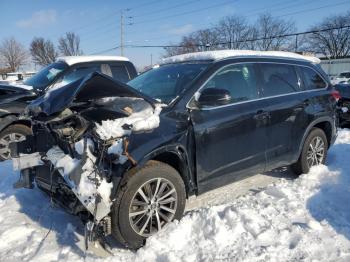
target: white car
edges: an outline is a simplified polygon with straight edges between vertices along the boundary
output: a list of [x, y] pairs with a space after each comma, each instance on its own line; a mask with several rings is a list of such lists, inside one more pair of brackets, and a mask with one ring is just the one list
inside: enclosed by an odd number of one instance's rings
[[350, 79], [350, 71], [346, 71], [341, 73], [337, 76], [332, 79], [331, 80], [331, 81], [333, 85], [335, 84], [348, 83], [348, 82]]

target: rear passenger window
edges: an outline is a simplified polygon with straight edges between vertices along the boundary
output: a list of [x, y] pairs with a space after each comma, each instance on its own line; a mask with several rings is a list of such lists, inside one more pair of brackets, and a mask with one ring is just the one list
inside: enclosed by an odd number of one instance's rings
[[230, 92], [231, 98], [232, 103], [250, 100], [258, 98], [255, 68], [253, 64], [238, 64], [234, 65], [227, 66], [217, 72], [206, 84], [203, 88], [212, 88], [225, 89]]
[[112, 65], [110, 66], [113, 78], [120, 81], [125, 83], [129, 81], [130, 80], [129, 75], [125, 66], [118, 66]]
[[265, 97], [273, 96], [291, 93], [300, 91], [300, 84], [298, 80], [294, 66], [290, 65], [280, 64], [260, 64], [261, 71], [262, 75], [262, 96]]
[[305, 89], [310, 90], [324, 88], [328, 85], [326, 83], [318, 73], [314, 70], [310, 68], [304, 67], [300, 69], [303, 73], [304, 75], [305, 87], [306, 85]]

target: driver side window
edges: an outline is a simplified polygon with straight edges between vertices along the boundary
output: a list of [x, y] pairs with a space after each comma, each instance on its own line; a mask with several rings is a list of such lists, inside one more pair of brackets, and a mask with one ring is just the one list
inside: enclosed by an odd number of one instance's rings
[[217, 72], [215, 74], [205, 85], [202, 90], [202, 91], [209, 88], [212, 89], [223, 89], [228, 91], [231, 97], [231, 103], [246, 101], [258, 98], [257, 81], [254, 64], [235, 64], [233, 65], [225, 66]]

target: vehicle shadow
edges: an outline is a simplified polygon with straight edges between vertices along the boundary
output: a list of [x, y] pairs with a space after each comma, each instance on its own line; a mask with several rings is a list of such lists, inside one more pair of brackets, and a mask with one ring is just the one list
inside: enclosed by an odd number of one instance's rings
[[[307, 208], [313, 217], [320, 222], [323, 221], [329, 224], [338, 233], [343, 235], [350, 240], [350, 210], [349, 206], [350, 200], [350, 176], [349, 172], [350, 164], [349, 158], [350, 154], [350, 144], [336, 144], [331, 147], [328, 158], [327, 164], [330, 171], [340, 172], [335, 181], [330, 181], [327, 183], [323, 183], [318, 193], [314, 195], [307, 201]], [[337, 151], [337, 155], [332, 153], [333, 151]]]
[[283, 178], [288, 180], [292, 180], [298, 177], [292, 170], [289, 166], [284, 166], [286, 167], [277, 168], [273, 170], [263, 173], [263, 175], [264, 175], [277, 178]]
[[[70, 252], [74, 253], [80, 257], [85, 257], [86, 255], [84, 244], [84, 226], [79, 218], [66, 212], [61, 208], [51, 203], [49, 196], [37, 188], [31, 189], [13, 189], [12, 185], [16, 182], [19, 176], [18, 172], [12, 171], [11, 162], [7, 163], [1, 163], [0, 170], [0, 200], [11, 199], [14, 195], [16, 203], [13, 203], [13, 209], [17, 209], [14, 213], [21, 213], [26, 215], [31, 221], [29, 226], [33, 227], [38, 234], [43, 236], [41, 240], [39, 240], [33, 245], [34, 251], [29, 255], [27, 260], [34, 260], [36, 255], [40, 252], [45, 252], [42, 248], [47, 245], [50, 247], [59, 246], [59, 251], [66, 247], [70, 248]], [[124, 249], [122, 245], [115, 241], [110, 241], [111, 248], [116, 249]], [[56, 242], [52, 241], [52, 235], [54, 235]]]

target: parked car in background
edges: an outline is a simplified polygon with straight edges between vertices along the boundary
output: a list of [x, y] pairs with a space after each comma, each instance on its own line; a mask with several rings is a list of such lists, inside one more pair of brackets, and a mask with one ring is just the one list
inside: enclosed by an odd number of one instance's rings
[[334, 85], [337, 84], [341, 84], [348, 83], [350, 79], [350, 71], [346, 71], [339, 74], [339, 75], [334, 77], [331, 79], [331, 83]]
[[29, 102], [42, 95], [48, 90], [59, 86], [63, 86], [82, 78], [93, 72], [99, 72], [121, 82], [127, 82], [135, 77], [137, 74], [135, 67], [127, 58], [115, 56], [73, 56], [71, 57], [64, 57], [58, 58], [56, 62], [49, 65], [41, 70], [30, 78], [24, 80], [22, 84], [14, 83], [11, 85], [0, 84], [0, 160], [5, 160], [9, 158], [10, 154], [8, 146], [10, 142], [19, 141], [25, 138], [25, 136], [31, 133], [31, 125], [30, 121], [21, 120], [19, 117]]
[[15, 84], [23, 80], [23, 73], [21, 72], [11, 72], [13, 73], [9, 73], [3, 74], [0, 80], [0, 84]]
[[319, 65], [319, 59], [285, 52], [269, 52], [224, 50], [188, 54], [167, 58], [159, 65], [123, 85], [95, 72], [87, 78], [53, 90], [33, 101], [26, 110], [27, 116], [35, 121], [33, 132], [25, 141], [11, 144], [14, 167], [21, 170], [21, 176], [15, 187], [32, 188], [36, 184], [71, 213], [81, 216], [86, 226], [86, 241], [101, 240], [110, 234], [127, 247], [137, 248], [143, 245], [146, 238], [161, 230], [169, 222], [182, 217], [187, 196], [198, 194], [257, 173], [265, 172], [282, 166], [291, 165], [297, 174], [307, 173], [311, 167], [325, 162], [328, 149], [336, 138], [336, 99], [338, 95]]

